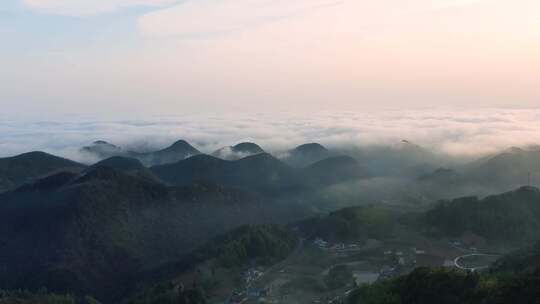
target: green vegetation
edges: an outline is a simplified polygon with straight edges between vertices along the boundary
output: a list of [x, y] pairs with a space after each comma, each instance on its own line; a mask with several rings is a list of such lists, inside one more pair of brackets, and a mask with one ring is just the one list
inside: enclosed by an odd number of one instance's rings
[[296, 278], [288, 282], [281, 286], [281, 291], [285, 294], [289, 294], [295, 291], [299, 290], [303, 290], [318, 293], [326, 291], [327, 287], [319, 280], [315, 278], [311, 277], [299, 277], [301, 278]]
[[491, 267], [491, 273], [505, 273], [509, 274], [522, 273], [531, 273], [535, 271], [535, 269], [540, 269], [540, 242], [538, 242], [533, 245], [516, 251], [501, 258], [494, 263]]
[[154, 287], [147, 290], [141, 295], [126, 302], [128, 304], [206, 304], [207, 300], [203, 288], [197, 285], [195, 285], [188, 289], [186, 289], [182, 286], [176, 286], [172, 284], [167, 284], [163, 283], [157, 285]]
[[454, 269], [442, 268], [418, 268], [408, 275], [389, 280], [380, 281], [370, 285], [364, 285], [352, 292], [348, 299], [349, 304], [429, 304], [433, 303], [448, 304], [460, 303], [467, 304], [487, 303], [492, 304], [519, 303], [540, 303], [540, 263], [540, 242], [533, 247], [514, 253], [500, 259], [487, 273], [472, 273]]
[[52, 294], [45, 291], [39, 291], [34, 293], [27, 291], [6, 291], [0, 290], [0, 304], [99, 304], [99, 302], [92, 298], [88, 296], [80, 298], [75, 297], [71, 295], [62, 295]]
[[35, 179], [62, 169], [82, 170], [85, 166], [81, 164], [62, 158], [58, 157], [42, 152], [30, 152], [12, 157], [4, 158], [0, 158], [0, 191], [15, 188], [24, 183], [29, 182]]
[[355, 241], [364, 240], [368, 238], [380, 239], [388, 237], [392, 235], [395, 225], [396, 215], [388, 210], [373, 206], [363, 206], [361, 207], [351, 207], [339, 210], [330, 214], [325, 217], [320, 217], [307, 220], [301, 223], [301, 228], [304, 233], [313, 238], [318, 237], [332, 241]]
[[[101, 301], [108, 302], [115, 301], [133, 292], [133, 288], [142, 281], [154, 281], [154, 273], [161, 271], [162, 267], [181, 261], [195, 249], [220, 234], [244, 224], [286, 221], [291, 214], [289, 209], [280, 212], [278, 204], [267, 204], [258, 196], [235, 189], [230, 189], [215, 185], [200, 184], [183, 187], [169, 187], [107, 167], [95, 167], [80, 175], [54, 176], [32, 186], [0, 194], [0, 249], [4, 263], [0, 269], [0, 288], [35, 290], [43, 286], [54, 292], [81, 294], [91, 294]], [[233, 235], [230, 243], [217, 248], [207, 247], [203, 255], [213, 257], [220, 253], [220, 263], [233, 265], [253, 258], [268, 262], [286, 255], [294, 245], [292, 239], [280, 238], [279, 230], [263, 229], [245, 235], [245, 240], [235, 242]]]
[[426, 213], [425, 220], [433, 234], [454, 237], [460, 236], [466, 232], [471, 232], [493, 241], [520, 242], [535, 240], [540, 237], [540, 190], [530, 187], [524, 187], [515, 191], [479, 199], [475, 197], [469, 197], [441, 202], [434, 208]]
[[269, 265], [285, 258], [293, 251], [298, 242], [296, 235], [290, 229], [275, 225], [245, 225], [214, 239], [194, 252], [188, 259], [190, 264], [197, 264], [206, 261], [211, 260], [215, 261], [215, 267], [223, 267], [227, 268], [241, 266], [251, 261], [255, 262], [260, 265]]
[[331, 290], [341, 288], [354, 281], [354, 277], [352, 271], [345, 265], [339, 265], [332, 267], [329, 271], [328, 275], [325, 276], [324, 281], [327, 287]]
[[474, 292], [479, 284], [479, 280], [476, 275], [459, 271], [440, 268], [435, 269], [425, 268], [418, 268], [409, 275], [392, 280], [379, 282], [372, 285], [364, 285], [352, 293], [349, 298], [349, 303], [354, 304], [358, 303], [379, 304], [400, 304], [411, 303], [420, 304], [437, 303], [444, 304], [467, 303], [473, 303], [474, 296]]
[[[251, 262], [261, 265], [269, 265], [284, 259], [294, 250], [298, 243], [298, 237], [288, 228], [275, 225], [245, 225], [212, 240], [189, 255], [178, 264], [167, 268], [175, 273], [168, 275], [174, 277], [189, 272], [194, 267], [198, 269], [198, 265], [207, 264], [212, 271], [211, 278], [204, 277], [197, 271], [195, 282], [191, 288], [179, 293], [177, 283], [171, 283], [175, 280], [164, 281], [146, 289], [141, 293], [131, 298], [127, 303], [132, 304], [156, 304], [179, 303], [202, 304], [206, 303], [205, 294], [215, 286], [219, 286], [220, 282], [213, 276], [217, 268], [228, 268], [242, 269]], [[183, 298], [187, 302], [181, 302]]]

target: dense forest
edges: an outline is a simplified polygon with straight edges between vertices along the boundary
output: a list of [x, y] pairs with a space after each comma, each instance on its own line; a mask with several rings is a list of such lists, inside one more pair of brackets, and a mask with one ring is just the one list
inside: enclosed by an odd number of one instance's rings
[[[248, 264], [269, 265], [279, 262], [289, 256], [297, 246], [299, 241], [295, 233], [286, 227], [275, 225], [245, 225], [215, 238], [199, 248], [178, 263], [165, 267], [162, 276], [171, 278], [161, 281], [129, 299], [126, 303], [133, 304], [155, 304], [178, 303], [185, 300], [185, 303], [198, 304], [205, 303], [205, 297], [206, 291], [201, 278], [196, 276], [193, 282], [189, 282], [189, 286], [185, 286], [185, 290], [178, 290], [178, 284], [176, 276], [205, 264], [214, 272], [219, 268], [227, 268], [244, 269]], [[220, 282], [213, 282], [214, 286]]]
[[101, 303], [89, 296], [80, 297], [76, 297], [72, 295], [62, 295], [58, 294], [50, 293], [45, 290], [40, 290], [36, 292], [22, 291], [23, 290], [15, 291], [6, 291], [0, 290], [0, 304], [99, 304]]
[[540, 242], [534, 246], [512, 253], [500, 259], [487, 272], [468, 272], [451, 268], [418, 268], [408, 275], [388, 280], [382, 280], [370, 285], [363, 285], [352, 292], [348, 299], [348, 304], [430, 304], [434, 303], [445, 304], [470, 304], [487, 303], [492, 304], [525, 303], [531, 304], [540, 303], [540, 263]]
[[231, 267], [243, 265], [247, 262], [256, 260], [257, 264], [264, 265], [269, 265], [287, 257], [292, 251], [298, 243], [298, 238], [290, 229], [275, 225], [245, 225], [216, 238], [189, 255], [187, 259], [191, 260], [190, 264], [211, 259], [216, 260], [217, 266], [224, 267]]
[[361, 241], [370, 238], [378, 239], [388, 237], [392, 234], [398, 217], [396, 213], [376, 206], [362, 206], [360, 207], [351, 207], [332, 212], [328, 215], [311, 218], [300, 223], [300, 227], [303, 232], [311, 238], [321, 238], [332, 241]]
[[483, 199], [475, 197], [468, 197], [447, 201], [442, 201], [426, 213], [425, 220], [433, 234], [441, 236], [459, 236], [466, 232], [472, 232], [493, 241], [520, 243], [538, 239], [540, 235], [540, 192], [537, 188], [529, 187], [523, 187], [517, 190], [498, 195], [489, 196]]

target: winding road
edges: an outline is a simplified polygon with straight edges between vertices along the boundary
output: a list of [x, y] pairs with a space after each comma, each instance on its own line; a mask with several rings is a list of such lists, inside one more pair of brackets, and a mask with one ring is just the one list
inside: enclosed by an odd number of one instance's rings
[[476, 256], [495, 257], [500, 257], [500, 255], [492, 254], [472, 253], [473, 254], [468, 254], [457, 257], [454, 260], [454, 264], [456, 268], [463, 270], [472, 271], [476, 271], [484, 269], [486, 269], [490, 266], [488, 265], [476, 267], [466, 267], [462, 266], [459, 264], [460, 260], [466, 258]]

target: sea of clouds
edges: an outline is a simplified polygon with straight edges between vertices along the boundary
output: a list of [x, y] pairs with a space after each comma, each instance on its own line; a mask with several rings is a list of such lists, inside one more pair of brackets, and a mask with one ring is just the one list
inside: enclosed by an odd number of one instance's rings
[[540, 144], [540, 109], [502, 109], [446, 110], [422, 109], [418, 110], [391, 110], [324, 112], [282, 113], [236, 114], [226, 113], [167, 116], [156, 116], [126, 119], [85, 116], [60, 116], [54, 119], [23, 118], [19, 117], [0, 117], [0, 156], [5, 157], [38, 150], [84, 162], [78, 149], [97, 140], [104, 140], [128, 149], [146, 151], [163, 148], [180, 139], [185, 139], [203, 152], [210, 153], [222, 147], [246, 141], [256, 142], [269, 152], [278, 153], [308, 142], [318, 142], [331, 148], [369, 147], [398, 145], [404, 139], [436, 152], [458, 157], [478, 157], [514, 146], [524, 146]]

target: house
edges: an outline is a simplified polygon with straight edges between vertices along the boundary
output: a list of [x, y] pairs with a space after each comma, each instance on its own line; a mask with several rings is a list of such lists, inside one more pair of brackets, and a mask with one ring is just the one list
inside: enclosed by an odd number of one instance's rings
[[445, 259], [444, 264], [443, 262], [443, 267], [454, 267], [455, 265], [453, 260]]
[[417, 254], [426, 254], [426, 251], [416, 248], [412, 248], [412, 250], [415, 254], [419, 255]]
[[231, 304], [240, 304], [245, 303], [248, 299], [245, 293], [241, 292], [234, 292], [232, 296], [229, 299], [228, 303]]
[[261, 277], [264, 273], [254, 268], [249, 268], [244, 274], [244, 280], [246, 284], [249, 284], [254, 281]]
[[322, 249], [327, 248], [328, 244], [329, 243], [320, 238], [316, 238], [314, 241], [314, 244], [320, 248]]
[[393, 277], [395, 274], [396, 268], [394, 267], [388, 266], [386, 265], [382, 267], [379, 273], [379, 278], [377, 279], [384, 279]]
[[445, 258], [428, 254], [420, 254], [416, 256], [416, 266], [421, 267], [438, 267], [443, 266], [445, 262]]

